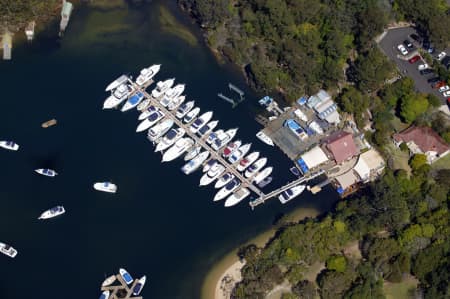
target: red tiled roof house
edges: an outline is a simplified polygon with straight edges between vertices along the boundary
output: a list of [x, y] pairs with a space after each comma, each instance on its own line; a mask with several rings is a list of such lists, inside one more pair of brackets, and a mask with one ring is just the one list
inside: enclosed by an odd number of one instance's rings
[[325, 141], [325, 145], [327, 149], [333, 156], [337, 164], [341, 163], [352, 158], [353, 157], [358, 154], [358, 150], [354, 142], [352, 134], [344, 131], [338, 131], [329, 136]]
[[427, 158], [428, 163], [430, 164], [434, 162], [440, 158], [445, 156], [450, 152], [450, 148], [444, 140], [434, 131], [428, 127], [418, 127], [412, 126], [402, 132], [393, 135], [393, 139], [396, 146], [400, 146], [401, 143], [405, 143], [409, 149], [412, 154], [425, 154]]

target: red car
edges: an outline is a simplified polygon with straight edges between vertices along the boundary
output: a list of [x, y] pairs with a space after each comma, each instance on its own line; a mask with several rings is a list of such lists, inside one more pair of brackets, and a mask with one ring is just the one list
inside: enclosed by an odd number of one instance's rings
[[416, 62], [420, 59], [420, 56], [418, 55], [415, 56], [409, 59], [409, 62], [412, 64]]

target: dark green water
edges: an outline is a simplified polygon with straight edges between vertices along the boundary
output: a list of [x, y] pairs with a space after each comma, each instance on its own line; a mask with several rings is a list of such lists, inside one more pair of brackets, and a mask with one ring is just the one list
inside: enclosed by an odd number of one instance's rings
[[[1, 178], [0, 183], [0, 241], [11, 244], [20, 251], [15, 260], [0, 255], [0, 299], [38, 298], [47, 299], [98, 298], [100, 282], [123, 266], [137, 277], [146, 274], [149, 280], [143, 292], [144, 298], [199, 298], [202, 281], [208, 270], [230, 250], [269, 228], [278, 215], [302, 207], [328, 211], [337, 198], [332, 191], [326, 190], [314, 197], [305, 192], [299, 199], [283, 207], [274, 199], [252, 212], [246, 202], [229, 209], [212, 202], [213, 188], [198, 188], [199, 172], [186, 177], [180, 171], [181, 161], [163, 164], [143, 134], [136, 134], [137, 112], [101, 111], [105, 86], [120, 74], [130, 72], [135, 74], [143, 67], [155, 63], [163, 64], [157, 79], [172, 77], [187, 84], [186, 93], [189, 99], [195, 99], [204, 111], [213, 110], [221, 128], [241, 127], [237, 137], [254, 143], [253, 148], [261, 151], [275, 168], [274, 181], [268, 188], [276, 187], [293, 178], [288, 170], [290, 163], [282, 154], [258, 141], [253, 135], [261, 128], [253, 119], [258, 97], [245, 87], [243, 79], [235, 70], [219, 65], [201, 41], [195, 47], [174, 35], [162, 32], [158, 18], [158, 6], [164, 1], [155, 1], [149, 4], [106, 10], [77, 6], [63, 40], [56, 39], [57, 24], [53, 23], [30, 45], [16, 46], [13, 50], [13, 62], [0, 62], [1, 101], [0, 118], [0, 139], [13, 139], [22, 146], [19, 152], [0, 151]], [[229, 81], [245, 89], [247, 100], [235, 109], [216, 97], [217, 92], [226, 92]], [[119, 192], [114, 196], [92, 191], [92, 182], [110, 179], [119, 185]], [[64, 216], [47, 222], [39, 222], [36, 218], [44, 210], [58, 204], [64, 205], [67, 211]], [[172, 2], [168, 7], [198, 38], [199, 32]], [[60, 173], [54, 180], [36, 175], [33, 168], [52, 167]], [[58, 126], [43, 130], [39, 125], [49, 118], [58, 118]]]

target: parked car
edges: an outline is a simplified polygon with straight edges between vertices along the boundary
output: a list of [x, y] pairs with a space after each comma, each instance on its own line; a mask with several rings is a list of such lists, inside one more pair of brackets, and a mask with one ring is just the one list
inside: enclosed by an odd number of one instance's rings
[[412, 34], [410, 35], [411, 39], [412, 39], [418, 43], [420, 44], [422, 42], [422, 38], [416, 34]]
[[403, 41], [403, 44], [409, 49], [413, 49], [413, 44], [407, 39]]
[[444, 57], [441, 61], [442, 64], [449, 70], [450, 70], [450, 56], [445, 56], [447, 57]]
[[440, 88], [446, 85], [446, 82], [444, 81], [439, 81], [431, 84], [432, 88]]
[[418, 70], [421, 71], [419, 70], [424, 70], [429, 68], [429, 65], [426, 63], [418, 65]]
[[431, 54], [434, 53], [435, 49], [434, 51], [434, 48], [429, 41], [430, 40], [424, 40], [423, 45], [423, 47], [426, 51], [427, 49], [427, 52]]
[[438, 60], [440, 61], [447, 55], [446, 52], [442, 51], [444, 52], [439, 53], [437, 57]]
[[409, 59], [409, 62], [412, 64], [418, 61], [421, 57], [418, 55], [416, 55]]
[[433, 70], [431, 69], [423, 69], [425, 70], [421, 70], [420, 73], [422, 75], [427, 75], [433, 73]]
[[429, 79], [426, 81], [429, 83], [435, 83], [440, 81], [440, 78], [438, 77], [434, 77]]
[[442, 92], [440, 93], [450, 90], [450, 87], [447, 85], [443, 85], [445, 86], [441, 86], [439, 89], [439, 92]]
[[442, 94], [446, 97], [450, 97], [450, 91], [446, 91]]
[[407, 55], [408, 53], [407, 49], [401, 44], [397, 46], [397, 48], [401, 53], [403, 55]]

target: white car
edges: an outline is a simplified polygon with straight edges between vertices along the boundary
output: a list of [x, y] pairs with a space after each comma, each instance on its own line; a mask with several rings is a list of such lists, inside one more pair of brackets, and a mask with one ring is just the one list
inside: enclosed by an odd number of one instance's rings
[[397, 46], [397, 48], [401, 53], [403, 55], [407, 55], [408, 53], [408, 52], [404, 45], [400, 44]]
[[448, 91], [443, 92], [443, 95], [446, 97], [450, 97], [450, 90]]
[[438, 54], [437, 59], [440, 61], [441, 60], [447, 55], [446, 52], [442, 52]]
[[439, 92], [443, 93], [444, 92], [450, 90], [450, 87], [448, 85], [444, 85], [446, 86], [443, 86], [439, 88]]
[[429, 66], [426, 62], [425, 64], [420, 64], [418, 67], [419, 72], [421, 70], [428, 69], [429, 67]]

